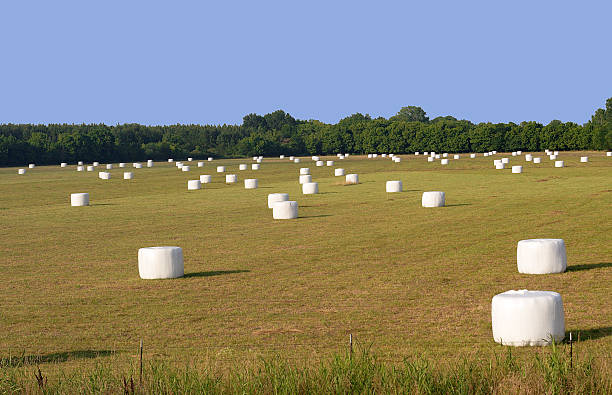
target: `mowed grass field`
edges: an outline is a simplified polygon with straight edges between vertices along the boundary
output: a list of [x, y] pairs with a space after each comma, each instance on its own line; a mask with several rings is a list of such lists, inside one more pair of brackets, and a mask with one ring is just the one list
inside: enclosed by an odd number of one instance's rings
[[[575, 351], [607, 359], [612, 355], [612, 159], [601, 152], [561, 152], [566, 168], [556, 168], [543, 152], [540, 166], [507, 154], [471, 159], [465, 154], [447, 166], [427, 162], [424, 156], [402, 155], [402, 163], [354, 156], [344, 160], [326, 156], [349, 173], [359, 173], [360, 185], [344, 185], [344, 177], [334, 177], [332, 167], [318, 167], [307, 157], [299, 165], [281, 159], [264, 159], [259, 171], [250, 170], [251, 159], [217, 160], [183, 173], [170, 163], [155, 163], [154, 168], [111, 170], [112, 180], [100, 180], [97, 172], [76, 172], [75, 167], [39, 166], [20, 177], [15, 168], [0, 168], [0, 347], [3, 360], [12, 355], [36, 356], [53, 363], [42, 369], [69, 369], [115, 358], [118, 364], [135, 362], [140, 338], [144, 341], [145, 359], [162, 359], [179, 366], [188, 363], [222, 369], [258, 362], [260, 357], [277, 356], [307, 364], [347, 350], [349, 333], [357, 345], [368, 346], [380, 357], [391, 362], [417, 356], [449, 361], [503, 352], [505, 348], [492, 341], [490, 307], [493, 295], [512, 289], [552, 290], [563, 296], [567, 331], [581, 337]], [[567, 248], [568, 272], [554, 275], [526, 275], [516, 272], [516, 243], [527, 238], [564, 238]], [[172, 280], [140, 280], [136, 256], [140, 247], [172, 245], [183, 247], [186, 277]], [[268, 193], [285, 192], [300, 205], [298, 220], [274, 221], [266, 203]], [[446, 191], [447, 208], [421, 208], [421, 193], [432, 190]], [[321, 194], [302, 195], [298, 179], [300, 167], [309, 167]], [[494, 169], [493, 160], [505, 157], [523, 166], [523, 175]], [[187, 191], [187, 181], [202, 174], [212, 174], [213, 182], [196, 191]], [[70, 207], [70, 193], [89, 192], [91, 207]], [[385, 180], [403, 180], [404, 192], [391, 195], [385, 192]], [[227, 165], [227, 173], [238, 174], [238, 184], [225, 185], [225, 174], [216, 174], [216, 165]], [[513, 348], [514, 355], [531, 356], [542, 348]], [[244, 178], [258, 178], [259, 189], [244, 190]], [[134, 171], [134, 180], [123, 180], [123, 170]], [[578, 163], [581, 155], [589, 155], [590, 163]], [[249, 163], [248, 171], [238, 171], [239, 163]]]

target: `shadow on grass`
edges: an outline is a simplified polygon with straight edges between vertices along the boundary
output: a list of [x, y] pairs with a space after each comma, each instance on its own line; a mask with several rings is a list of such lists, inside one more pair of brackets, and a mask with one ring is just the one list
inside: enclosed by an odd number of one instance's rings
[[93, 203], [95, 204], [90, 204], [90, 206], [111, 206], [116, 204], [113, 203]]
[[329, 217], [333, 215], [327, 214], [321, 214], [319, 215], [301, 216], [297, 217], [300, 219], [315, 218]]
[[465, 203], [461, 203], [459, 204], [454, 204], [444, 205], [447, 207], [451, 207], [466, 206], [470, 206], [473, 204]]
[[[572, 337], [575, 341], [579, 337], [581, 341], [586, 340], [594, 340], [605, 337], [612, 336], [612, 327], [609, 326], [605, 327], [601, 327], [589, 329], [578, 330], [572, 331]], [[566, 331], [566, 340], [569, 339], [569, 331]]]
[[566, 271], [579, 271], [590, 270], [595, 269], [612, 267], [612, 262], [604, 262], [600, 263], [590, 264], [576, 265], [568, 266]]
[[319, 194], [336, 194], [340, 192], [330, 191], [329, 191], [327, 192], [319, 192]]
[[226, 270], [222, 271], [212, 271], [200, 272], [188, 273], [184, 274], [183, 278], [185, 278], [208, 277], [222, 275], [233, 274], [250, 272], [250, 270]]
[[61, 352], [39, 355], [25, 355], [6, 357], [0, 358], [0, 367], [15, 367], [27, 365], [35, 365], [45, 363], [58, 363], [78, 359], [90, 359], [109, 356], [113, 354], [113, 352], [109, 350], [80, 350], [76, 351]]

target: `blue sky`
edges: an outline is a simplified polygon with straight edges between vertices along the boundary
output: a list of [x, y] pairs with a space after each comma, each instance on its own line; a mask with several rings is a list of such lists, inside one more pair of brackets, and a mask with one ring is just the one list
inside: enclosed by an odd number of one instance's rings
[[264, 114], [281, 108], [298, 118], [334, 122], [355, 112], [390, 117], [405, 105], [420, 105], [430, 116], [449, 115], [477, 122], [485, 121], [500, 122], [534, 120], [546, 123], [553, 119], [583, 123], [612, 95], [612, 34], [610, 28], [612, 1], [344, 1], [114, 1], [19, 1], [0, 2], [0, 123], [78, 123], [85, 122], [161, 124], [188, 123], [212, 124], [241, 123], [243, 115], [253, 112]]

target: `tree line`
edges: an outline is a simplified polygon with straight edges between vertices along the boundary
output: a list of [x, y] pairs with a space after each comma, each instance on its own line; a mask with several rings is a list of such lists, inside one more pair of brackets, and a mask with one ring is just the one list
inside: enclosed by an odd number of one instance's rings
[[582, 125], [554, 120], [546, 125], [537, 122], [507, 123], [474, 123], [448, 116], [429, 119], [421, 107], [411, 106], [402, 108], [396, 115], [388, 119], [355, 113], [334, 124], [328, 124], [315, 120], [299, 120], [280, 110], [265, 115], [249, 114], [244, 117], [242, 125], [188, 125], [146, 126], [138, 124], [125, 124], [113, 126], [102, 124], [0, 124], [0, 165], [6, 166], [30, 163], [45, 164], [82, 161], [116, 162], [175, 159], [213, 157], [276, 156], [280, 154], [291, 155], [324, 155], [340, 153], [366, 154], [371, 153], [409, 153], [420, 151], [454, 152], [522, 151], [563, 150], [604, 150], [612, 148], [612, 98], [608, 98], [605, 108], [597, 109], [589, 121]]

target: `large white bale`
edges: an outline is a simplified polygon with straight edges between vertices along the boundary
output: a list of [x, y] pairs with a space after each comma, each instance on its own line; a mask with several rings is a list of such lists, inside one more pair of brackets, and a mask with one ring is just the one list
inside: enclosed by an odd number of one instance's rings
[[541, 162], [541, 158], [539, 157], [534, 157], [532, 160], [533, 163], [536, 164], [540, 164]]
[[517, 155], [520, 155], [518, 156], [522, 155], [522, 151], [520, 149], [518, 152], [517, 150]]
[[513, 152], [510, 154], [514, 157], [517, 156], [517, 152]]
[[344, 176], [345, 174], [345, 170], [342, 168], [336, 168], [334, 171], [334, 175], [337, 176]]
[[23, 175], [26, 174], [26, 169], [24, 168], [20, 168], [19, 170], [18, 168], [18, 173], [19, 175]]
[[183, 165], [181, 169], [183, 172], [187, 172], [190, 171], [190, 166]]
[[387, 156], [387, 154], [381, 154], [381, 157], [386, 158]]
[[436, 159], [440, 159], [440, 154], [435, 154], [434, 158]]
[[303, 194], [318, 194], [318, 183], [316, 182], [308, 182], [303, 184], [302, 185], [302, 190]]
[[205, 162], [201, 161], [200, 160], [197, 164], [198, 169], [199, 168], [204, 167]]
[[367, 156], [368, 158], [372, 158], [373, 157], [372, 154], [368, 154]]
[[495, 163], [495, 168], [499, 170], [501, 169], [505, 169], [505, 164], [502, 162], [499, 162]]
[[245, 189], [257, 189], [258, 187], [258, 180], [256, 179], [245, 179], [244, 181], [244, 185]]
[[350, 155], [349, 153], [345, 153], [344, 155], [347, 159]]
[[281, 155], [280, 154], [279, 159], [284, 159], [285, 157], [285, 155]]
[[509, 158], [502, 158], [501, 161], [501, 163], [505, 164], [509, 164]]
[[393, 180], [391, 181], [387, 181], [386, 184], [386, 192], [391, 193], [402, 192], [402, 181], [397, 180]]
[[564, 167], [564, 161], [560, 160], [556, 161], [555, 162], [555, 166], [556, 168], [560, 168]]
[[555, 155], [549, 155], [549, 160], [556, 160], [557, 158], [557, 156]]
[[298, 174], [302, 175], [306, 175], [310, 174], [310, 169], [308, 168], [300, 168], [300, 173]]
[[448, 153], [443, 153], [442, 156], [443, 154], [443, 158], [447, 158], [448, 157]]
[[124, 172], [123, 174], [123, 178], [124, 180], [128, 180], [133, 179], [133, 172]]
[[288, 201], [289, 199], [289, 194], [285, 193], [271, 193], [273, 194], [268, 194], [268, 208], [273, 208], [274, 203], [284, 201]]
[[225, 166], [217, 166], [217, 173], [222, 173], [226, 171], [226, 170]]
[[416, 156], [420, 155], [420, 153], [418, 152], [414, 152], [415, 157]]
[[140, 169], [142, 168], [142, 164], [140, 163], [134, 163], [133, 166], [135, 168]]
[[319, 156], [313, 156], [311, 157], [312, 161], [316, 161], [315, 162], [320, 160]]
[[89, 164], [86, 168], [87, 171], [89, 172], [93, 172], [94, 170], [94, 166], [90, 165]]
[[77, 166], [77, 171], [84, 171], [84, 166]]
[[180, 169], [181, 168], [183, 167], [183, 162], [179, 161], [175, 163], [175, 166]]
[[434, 157], [429, 156], [428, 158], [427, 156], [427, 161], [430, 162], [434, 162], [435, 158], [434, 160]]
[[490, 155], [487, 153], [483, 153], [484, 158], [485, 157], [488, 157]]
[[252, 157], [253, 162], [254, 161], [257, 161], [258, 157], [256, 156]]
[[299, 178], [299, 183], [302, 184], [308, 183], [312, 182], [312, 176], [307, 174], [305, 175], [300, 175]]
[[542, 274], [561, 273], [565, 271], [567, 266], [566, 250], [564, 240], [562, 239], [529, 239], [519, 241], [517, 245], [517, 264], [519, 273], [534, 274]]
[[290, 161], [294, 161], [295, 157], [294, 156], [290, 156], [289, 159]]
[[153, 160], [148, 160], [147, 163], [147, 167], [150, 168], [154, 166], [154, 164]]
[[119, 168], [125, 168], [126, 167], [126, 163], [119, 163]]
[[213, 160], [213, 158], [212, 157], [208, 157], [207, 160], [207, 161], [212, 162]]
[[199, 180], [188, 180], [188, 190], [197, 190], [201, 189], [201, 181]]
[[552, 153], [556, 156], [559, 155], [559, 151], [554, 151], [554, 153]]
[[248, 165], [246, 164], [240, 164], [239, 166], [239, 170], [243, 171], [248, 169]]
[[453, 159], [455, 160], [460, 159], [460, 155], [455, 154], [454, 156], [453, 154]]
[[606, 152], [606, 156], [608, 157], [612, 157], [612, 152]]
[[319, 167], [324, 166], [324, 162], [322, 161], [316, 161], [316, 166]]
[[212, 179], [212, 176], [210, 175], [200, 175], [200, 179], [201, 183], [207, 184], [205, 183], [211, 183]]
[[522, 173], [522, 166], [512, 166], [512, 173], [518, 174]]
[[99, 178], [102, 179], [107, 180], [111, 178], [111, 173], [107, 172], [99, 172]]
[[258, 163], [254, 163], [256, 164], [252, 164], [251, 167], [252, 170], [259, 170], [260, 168], [260, 164]]
[[163, 247], [156, 247], [140, 248], [138, 252], [138, 264], [139, 274], [142, 279], [167, 279], [176, 278], [184, 276], [184, 270], [183, 253], [181, 247], [165, 246]]
[[373, 158], [377, 158], [378, 154], [373, 154], [373, 156], [372, 154]]
[[512, 290], [493, 296], [491, 310], [493, 338], [496, 342], [504, 345], [519, 346], [541, 346], [548, 345], [552, 341], [559, 342], [565, 338], [565, 323], [562, 299], [559, 293], [548, 291]]
[[326, 166], [331, 167], [329, 166], [334, 166], [334, 161], [326, 161]]
[[448, 165], [449, 161], [449, 159], [441, 159], [441, 165]]
[[170, 158], [171, 159], [166, 160], [170, 163], [172, 163], [174, 160]]
[[471, 153], [473, 154], [470, 154], [470, 158], [476, 158], [476, 154], [475, 153]]
[[341, 160], [344, 160], [345, 158], [345, 156], [344, 155], [340, 155], [338, 158]]
[[60, 165], [60, 167], [64, 168], [67, 167], [67, 163], [66, 162], [62, 162]]
[[401, 157], [399, 157], [395, 156], [394, 158], [393, 156], [393, 161], [396, 163], [400, 163], [401, 161]]
[[106, 169], [109, 170], [113, 169], [113, 165], [111, 164], [106, 164]]
[[81, 166], [84, 165], [83, 161], [79, 161], [78, 160], [77, 165]]
[[96, 161], [92, 163], [94, 167], [95, 167], [99, 166], [99, 162]]
[[237, 176], [234, 174], [227, 174], [226, 177], [226, 182], [227, 184], [236, 183], [237, 181]]
[[273, 219], [296, 219], [298, 216], [298, 205], [296, 201], [278, 201], [273, 203], [272, 207], [273, 211]]
[[582, 157], [580, 157], [580, 162], [583, 163], [587, 163], [588, 161], [588, 157], [584, 156]]
[[497, 151], [493, 151], [491, 152], [493, 155], [497, 154]]
[[299, 158], [295, 158], [293, 159], [294, 163], [300, 163], [301, 161], [301, 159]]
[[533, 157], [531, 154], [526, 154], [525, 156], [525, 160], [528, 161], [532, 161]]
[[422, 193], [422, 207], [445, 207], [445, 193], [440, 191], [430, 191]]
[[192, 157], [188, 157], [187, 160], [189, 162], [193, 161], [193, 158]]
[[88, 206], [89, 204], [89, 194], [87, 193], [74, 193], [72, 194], [71, 195], [71, 206]]
[[424, 151], [423, 154], [425, 155], [429, 155], [429, 152], [428, 151]]
[[258, 163], [262, 163], [262, 160], [263, 159], [259, 158], [255, 161]]
[[359, 183], [359, 179], [358, 174], [347, 174], [345, 177], [345, 183], [348, 184], [357, 184]]

